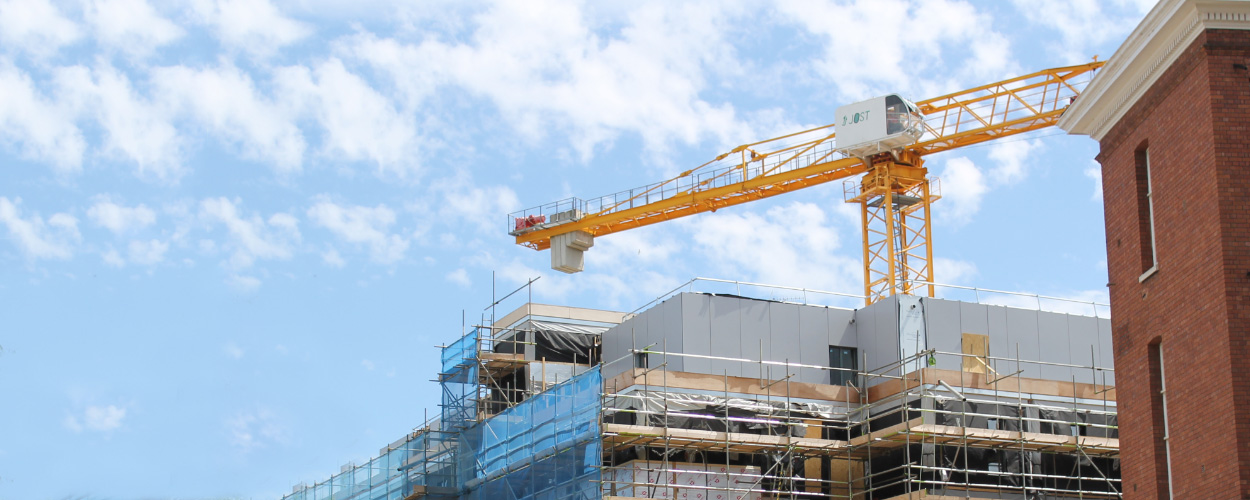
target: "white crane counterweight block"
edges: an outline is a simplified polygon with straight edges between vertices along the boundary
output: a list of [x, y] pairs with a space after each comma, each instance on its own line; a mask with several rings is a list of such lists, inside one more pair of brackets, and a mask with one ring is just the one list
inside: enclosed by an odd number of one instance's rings
[[584, 231], [575, 231], [552, 236], [550, 248], [552, 269], [571, 274], [583, 271], [584, 267], [584, 252], [592, 247], [594, 243], [593, 235]]

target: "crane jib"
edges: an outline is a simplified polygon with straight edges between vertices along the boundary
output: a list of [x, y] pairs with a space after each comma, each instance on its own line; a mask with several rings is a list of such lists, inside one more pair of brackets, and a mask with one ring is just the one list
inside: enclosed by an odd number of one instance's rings
[[[592, 199], [571, 198], [508, 214], [509, 232], [520, 245], [540, 250], [552, 248], [553, 268], [572, 273], [582, 270], [582, 253], [591, 247], [595, 237], [740, 204], [838, 180], [844, 180], [844, 201], [860, 204], [865, 268], [865, 295], [867, 303], [898, 293], [934, 293], [929, 205], [941, 197], [938, 180], [927, 176], [923, 156], [1053, 126], [1105, 62], [1097, 62], [1049, 69], [912, 103], [898, 95], [889, 95], [838, 108], [835, 123], [740, 146], [672, 179]], [[838, 125], [844, 129], [841, 146], [835, 130]]]

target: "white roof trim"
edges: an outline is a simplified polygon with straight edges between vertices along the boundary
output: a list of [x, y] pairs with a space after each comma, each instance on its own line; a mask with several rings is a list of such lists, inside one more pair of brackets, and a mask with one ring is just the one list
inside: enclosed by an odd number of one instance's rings
[[1161, 0], [1147, 15], [1091, 82], [1077, 100], [1065, 112], [1057, 124], [1060, 128], [1072, 134], [1087, 135], [1100, 141], [1199, 35], [1205, 29], [1235, 29], [1250, 30], [1250, 0]]

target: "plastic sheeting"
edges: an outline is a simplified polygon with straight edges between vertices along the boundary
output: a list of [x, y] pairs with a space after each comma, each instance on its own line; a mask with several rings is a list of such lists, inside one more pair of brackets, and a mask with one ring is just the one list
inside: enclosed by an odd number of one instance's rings
[[782, 401], [762, 401], [739, 398], [729, 398], [700, 394], [670, 393], [651, 391], [635, 391], [614, 397], [612, 406], [618, 409], [608, 418], [617, 423], [648, 425], [662, 425], [667, 427], [762, 434], [805, 436], [807, 425], [801, 421], [815, 418], [826, 419], [845, 418], [844, 414], [835, 413], [834, 406], [811, 403], [786, 403]]

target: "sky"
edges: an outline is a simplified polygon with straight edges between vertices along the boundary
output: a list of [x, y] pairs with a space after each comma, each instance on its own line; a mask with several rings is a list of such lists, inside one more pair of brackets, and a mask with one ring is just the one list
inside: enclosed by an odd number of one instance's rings
[[[552, 272], [548, 255], [516, 246], [506, 232], [509, 212], [573, 196], [590, 198], [666, 179], [742, 144], [832, 122], [836, 106], [890, 92], [918, 100], [1050, 67], [1107, 59], [1152, 6], [1149, 0], [944, 0], [525, 2], [334, 0], [0, 0], [0, 483], [0, 499], [277, 499], [296, 483], [323, 481], [349, 461], [363, 461], [437, 411], [436, 349], [482, 319], [493, 297], [540, 277], [522, 296], [539, 302], [630, 311], [697, 276], [854, 293], [862, 291], [859, 215], [836, 183], [598, 239], [577, 276]], [[943, 198], [935, 204], [934, 242], [937, 282], [1106, 302], [1106, 267], [1097, 143], [1050, 129], [928, 157], [929, 171], [940, 178]]]

